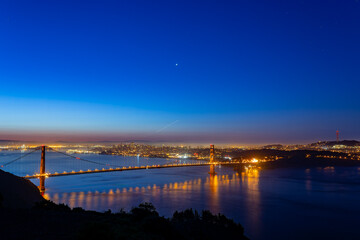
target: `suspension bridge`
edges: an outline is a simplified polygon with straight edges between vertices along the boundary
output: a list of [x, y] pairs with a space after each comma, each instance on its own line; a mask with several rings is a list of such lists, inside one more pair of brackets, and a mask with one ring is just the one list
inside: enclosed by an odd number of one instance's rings
[[[2, 170], [8, 167], [25, 158], [25, 157], [38, 151], [41, 151], [41, 154], [39, 171], [31, 174], [27, 174], [19, 177], [27, 179], [39, 179], [39, 188], [41, 192], [45, 192], [45, 179], [51, 177], [55, 177], [75, 175], [100, 173], [122, 171], [156, 169], [166, 168], [187, 167], [206, 166], [210, 166], [209, 174], [215, 174], [215, 165], [236, 165], [240, 162], [227, 162], [215, 161], [214, 155], [215, 151], [214, 149], [214, 145], [210, 145], [210, 160], [208, 161], [162, 164], [158, 164], [138, 166], [122, 166], [111, 161], [107, 162], [104, 160], [100, 161], [91, 160], [80, 157], [75, 156], [64, 152], [59, 151], [51, 147], [45, 146], [41, 146], [34, 148], [27, 153], [9, 161], [1, 165]], [[51, 171], [46, 171], [45, 164], [46, 162], [45, 157], [47, 151], [59, 154], [68, 158], [72, 159], [71, 163], [80, 162], [86, 163], [86, 166], [92, 165], [97, 165], [102, 167], [94, 168], [89, 168], [86, 170], [82, 170], [80, 166], [74, 167], [73, 165], [69, 166], [73, 168], [73, 170], [65, 170], [61, 172]], [[57, 159], [57, 162], [62, 162], [62, 159]]]

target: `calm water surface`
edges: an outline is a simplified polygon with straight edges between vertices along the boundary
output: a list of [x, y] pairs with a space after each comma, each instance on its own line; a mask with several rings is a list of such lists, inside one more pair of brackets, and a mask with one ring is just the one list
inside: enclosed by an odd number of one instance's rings
[[[329, 168], [256, 170], [245, 172], [237, 172], [231, 167], [217, 167], [217, 175], [213, 177], [208, 176], [208, 167], [179, 168], [159, 169], [91, 174], [50, 178], [46, 179], [46, 197], [57, 203], [65, 203], [72, 207], [80, 207], [91, 210], [102, 211], [110, 209], [116, 212], [122, 208], [128, 210], [142, 202], [152, 202], [156, 207], [161, 215], [171, 216], [174, 211], [192, 208], [199, 210], [208, 209], [215, 213], [222, 213], [243, 225], [247, 236], [254, 239], [360, 239], [360, 233], [358, 229], [360, 222], [360, 168]], [[88, 155], [77, 155], [88, 159], [105, 161], [121, 166], [156, 164], [168, 163], [175, 160], [112, 156]], [[72, 161], [67, 162], [54, 154], [47, 154], [47, 171], [62, 171], [71, 167], [75, 170], [91, 168], [95, 167], [86, 163], [76, 165]], [[31, 174], [38, 170], [39, 154], [20, 161], [16, 166], [4, 168], [20, 175]], [[0, 162], [4, 163], [20, 152], [0, 152]], [[39, 180], [32, 180], [37, 185]]]

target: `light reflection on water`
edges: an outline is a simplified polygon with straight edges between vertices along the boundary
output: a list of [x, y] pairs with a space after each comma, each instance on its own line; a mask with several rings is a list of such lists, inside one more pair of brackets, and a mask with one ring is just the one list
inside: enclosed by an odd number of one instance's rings
[[130, 187], [116, 188], [112, 188], [104, 190], [98, 190], [74, 192], [65, 192], [61, 193], [48, 191], [45, 193], [44, 197], [58, 203], [67, 203], [71, 208], [78, 207], [82, 207], [86, 209], [101, 210], [112, 209], [116, 211], [114, 207], [119, 205], [128, 206], [128, 200], [131, 200], [133, 194], [145, 194], [154, 198], [165, 198], [170, 194], [177, 198], [185, 192], [203, 191], [205, 189], [210, 189], [206, 193], [206, 199], [216, 208], [211, 209], [215, 212], [220, 212], [219, 203], [219, 188], [233, 187], [242, 184], [250, 185], [248, 194], [255, 197], [248, 200], [253, 202], [258, 194], [258, 190], [254, 191], [258, 183], [258, 173], [254, 174], [250, 174], [242, 173], [240, 177], [238, 173], [234, 173], [231, 175], [219, 175], [209, 176], [204, 179], [200, 178], [193, 179], [180, 182], [170, 182], [159, 185], [153, 184], [153, 185]]
[[[241, 173], [242, 184], [244, 182], [247, 186], [247, 193], [248, 197], [246, 199], [246, 204], [248, 209], [252, 209], [252, 213], [250, 214], [250, 218], [249, 220], [251, 224], [260, 227], [261, 225], [260, 223], [259, 225], [261, 210], [260, 198], [259, 183], [259, 174], [260, 174], [258, 169], [251, 169], [249, 170]], [[259, 206], [256, 208], [252, 208], [252, 206]]]
[[[46, 180], [46, 197], [56, 202], [67, 204], [71, 207], [80, 207], [90, 210], [104, 211], [110, 209], [116, 213], [122, 208], [128, 210], [142, 202], [152, 202], [158, 210], [161, 215], [170, 216], [176, 210], [183, 210], [187, 208], [193, 208], [199, 210], [208, 209], [215, 213], [222, 213], [240, 223], [244, 226], [246, 234], [252, 239], [360, 239], [357, 226], [360, 221], [360, 168], [342, 168], [336, 167], [304, 169], [288, 169], [260, 170], [254, 169], [244, 172], [236, 171], [231, 167], [216, 168], [217, 175], [209, 176], [209, 167], [190, 167], [188, 168], [141, 170], [137, 171], [104, 173], [50, 178]], [[153, 163], [167, 163], [166, 159], [118, 158], [109, 155], [110, 159], [126, 166]], [[27, 170], [24, 166], [21, 169], [22, 173]], [[94, 156], [95, 160], [103, 156]], [[37, 185], [39, 180], [32, 180]]]

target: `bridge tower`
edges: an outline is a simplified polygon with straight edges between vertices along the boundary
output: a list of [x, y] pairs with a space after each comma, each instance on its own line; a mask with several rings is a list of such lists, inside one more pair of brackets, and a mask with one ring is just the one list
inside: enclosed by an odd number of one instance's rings
[[210, 170], [209, 174], [211, 175], [215, 175], [216, 174], [215, 169], [215, 165], [213, 164], [214, 160], [214, 155], [215, 153], [214, 146], [212, 143], [210, 146]]
[[[45, 174], [45, 154], [46, 148], [47, 147], [43, 146], [41, 148], [41, 158], [40, 169], [40, 173], [41, 175]], [[40, 182], [39, 187], [40, 192], [43, 193], [45, 192], [45, 176], [40, 176], [39, 178]]]

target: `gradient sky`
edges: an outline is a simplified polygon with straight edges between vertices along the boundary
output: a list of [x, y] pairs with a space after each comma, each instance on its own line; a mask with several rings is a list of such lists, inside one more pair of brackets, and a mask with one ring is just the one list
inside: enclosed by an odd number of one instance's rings
[[0, 139], [16, 139], [50, 141], [57, 140], [117, 140], [142, 139], [155, 141], [256, 144], [265, 143], [301, 143], [311, 141], [335, 139], [335, 130], [340, 129], [341, 139], [360, 139], [360, 2], [356, 0], [296, 1], [241, 0], [237, 1], [134, 1], [65, 1], [31, 1], [1, 0], [0, 8]]

